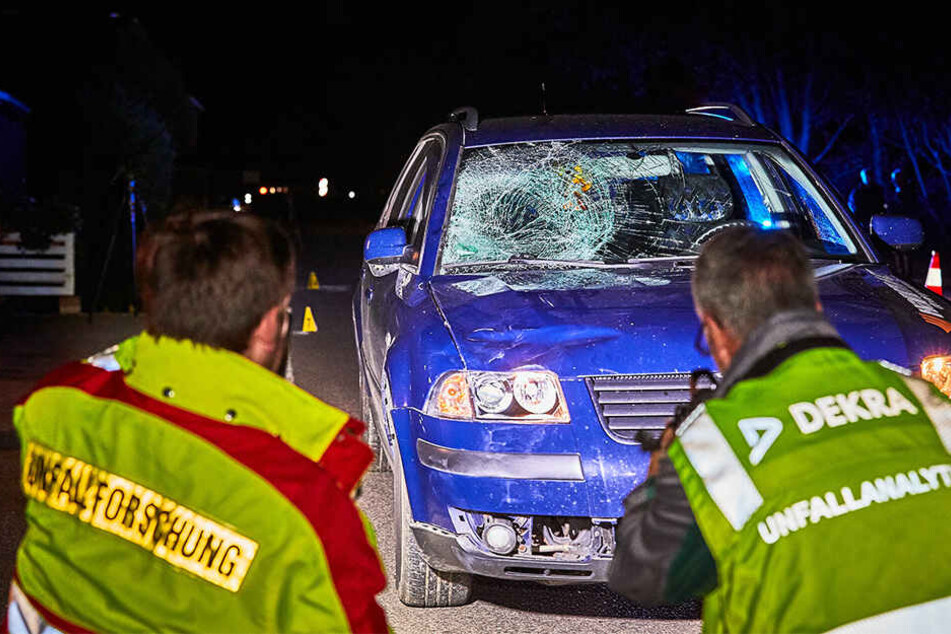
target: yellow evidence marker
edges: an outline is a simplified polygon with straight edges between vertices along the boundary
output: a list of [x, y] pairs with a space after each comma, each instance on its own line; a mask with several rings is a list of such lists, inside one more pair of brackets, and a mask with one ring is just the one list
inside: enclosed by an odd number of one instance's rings
[[308, 305], [305, 309], [302, 328], [302, 332], [305, 333], [317, 332], [317, 326], [311, 309]]
[[315, 290], [319, 289], [319, 282], [315, 272], [311, 271], [308, 277], [307, 286], [307, 290]]

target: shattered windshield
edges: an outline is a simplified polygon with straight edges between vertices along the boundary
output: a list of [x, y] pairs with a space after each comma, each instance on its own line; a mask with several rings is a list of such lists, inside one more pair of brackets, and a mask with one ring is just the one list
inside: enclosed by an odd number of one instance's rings
[[703, 243], [721, 230], [738, 224], [789, 230], [803, 240], [812, 257], [840, 259], [855, 255], [858, 249], [828, 204], [800, 168], [778, 148], [735, 144], [672, 144], [588, 141], [513, 144], [473, 148], [464, 153], [444, 237], [441, 260], [444, 269], [469, 268], [503, 262], [550, 261], [564, 263], [628, 264], [647, 259], [696, 255]]

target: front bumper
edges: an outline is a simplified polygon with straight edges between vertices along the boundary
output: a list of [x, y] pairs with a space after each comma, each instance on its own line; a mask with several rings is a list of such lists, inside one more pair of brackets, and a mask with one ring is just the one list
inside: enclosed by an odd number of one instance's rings
[[396, 463], [407, 487], [413, 520], [458, 533], [449, 514], [450, 507], [503, 515], [618, 518], [624, 513], [622, 500], [646, 475], [649, 456], [638, 447], [619, 443], [608, 436], [595, 416], [577, 416], [568, 424], [534, 424], [476, 423], [433, 418], [413, 409], [400, 408], [389, 411], [394, 449], [400, 453]]
[[487, 553], [474, 546], [466, 535], [458, 535], [429, 524], [415, 523], [410, 526], [426, 561], [433, 568], [444, 571], [464, 572], [491, 577], [521, 579], [557, 584], [592, 583], [603, 583], [607, 581], [611, 558], [593, 557], [584, 561], [574, 561], [556, 560], [544, 561], [537, 557], [503, 556]]
[[[399, 452], [393, 473], [404, 480], [409, 498], [410, 526], [425, 560], [435, 569], [450, 572], [464, 572], [488, 577], [530, 580], [551, 584], [606, 583], [613, 553], [614, 525], [623, 511], [622, 499], [647, 470], [647, 455], [637, 447], [620, 444], [607, 435], [596, 416], [575, 416], [569, 424], [484, 424], [433, 418], [413, 409], [401, 408], [388, 410], [394, 449]], [[518, 534], [518, 546], [504, 555], [486, 544], [483, 520], [514, 523]], [[575, 385], [591, 403], [584, 384]]]

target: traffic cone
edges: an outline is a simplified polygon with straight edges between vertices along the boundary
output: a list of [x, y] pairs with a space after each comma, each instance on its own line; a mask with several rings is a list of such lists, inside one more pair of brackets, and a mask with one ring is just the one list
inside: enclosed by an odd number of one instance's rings
[[317, 332], [317, 326], [311, 309], [308, 305], [305, 309], [305, 313], [302, 326], [302, 333], [310, 333]]
[[929, 290], [943, 296], [942, 285], [942, 279], [939, 254], [935, 251], [932, 251], [931, 259], [925, 282], [925, 287]]
[[316, 290], [320, 288], [319, 282], [315, 272], [311, 271], [308, 277], [307, 286], [307, 290]]

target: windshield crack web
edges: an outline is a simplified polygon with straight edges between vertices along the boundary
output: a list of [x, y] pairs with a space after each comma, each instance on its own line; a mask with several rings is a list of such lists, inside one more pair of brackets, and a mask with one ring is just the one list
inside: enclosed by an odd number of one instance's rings
[[730, 217], [733, 204], [729, 188], [712, 170], [712, 166], [701, 165], [710, 175], [703, 178], [686, 178], [680, 155], [670, 148], [635, 146], [623, 143], [599, 143], [575, 141], [492, 146], [467, 150], [458, 180], [443, 256], [443, 264], [502, 262], [515, 258], [574, 261], [624, 262], [632, 258], [668, 256], [694, 253], [695, 239], [706, 223]]

